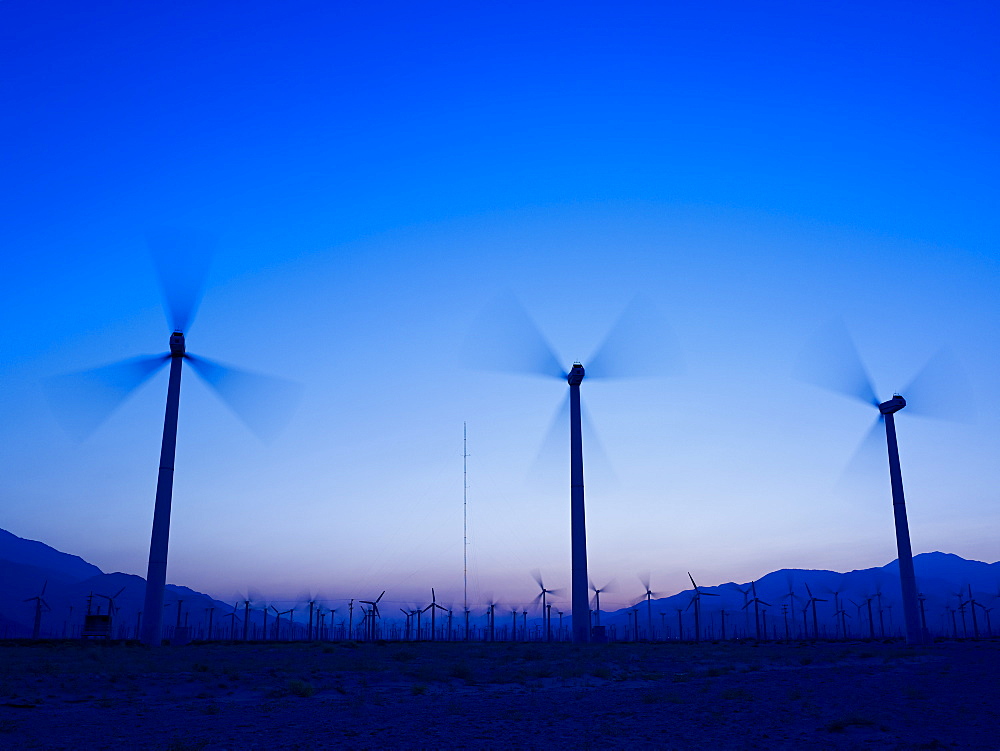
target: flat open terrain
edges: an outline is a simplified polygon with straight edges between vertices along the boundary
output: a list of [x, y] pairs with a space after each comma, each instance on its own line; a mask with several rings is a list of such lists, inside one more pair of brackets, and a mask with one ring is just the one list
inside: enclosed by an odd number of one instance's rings
[[539, 748], [544, 746], [779, 749], [783, 748], [1000, 749], [1000, 641], [946, 642], [915, 650], [884, 643], [794, 644], [622, 644], [576, 647], [566, 644], [208, 644], [152, 650], [124, 644], [46, 643], [0, 645], [0, 748], [149, 749], [310, 749], [341, 745], [388, 748], [468, 747]]

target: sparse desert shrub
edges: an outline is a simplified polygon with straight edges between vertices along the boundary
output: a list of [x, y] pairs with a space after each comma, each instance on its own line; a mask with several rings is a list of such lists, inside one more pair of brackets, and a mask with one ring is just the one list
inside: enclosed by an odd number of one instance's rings
[[464, 662], [458, 662], [451, 665], [449, 669], [448, 674], [450, 677], [462, 680], [468, 683], [474, 682], [474, 673], [471, 667]]
[[193, 666], [193, 672], [209, 672], [209, 666], [201, 663], [195, 663]]
[[867, 727], [874, 727], [876, 724], [874, 720], [868, 717], [857, 715], [850, 715], [830, 722], [823, 728], [828, 732], [843, 732], [848, 726]]
[[396, 650], [392, 655], [392, 659], [399, 662], [409, 662], [416, 658], [416, 653], [410, 650], [404, 649]]
[[290, 679], [287, 683], [288, 691], [292, 694], [301, 697], [307, 698], [313, 696], [315, 693], [315, 688], [310, 683], [300, 679]]
[[417, 695], [422, 695], [427, 693], [428, 687], [426, 684], [420, 683], [416, 683], [411, 685], [411, 694], [416, 696]]
[[729, 688], [722, 691], [720, 695], [722, 699], [733, 701], [749, 701], [753, 699], [753, 694], [745, 689], [739, 688]]

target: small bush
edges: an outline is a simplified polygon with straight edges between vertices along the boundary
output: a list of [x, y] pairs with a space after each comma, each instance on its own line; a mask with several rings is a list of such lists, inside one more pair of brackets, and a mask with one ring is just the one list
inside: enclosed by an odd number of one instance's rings
[[308, 682], [298, 679], [292, 679], [287, 682], [287, 687], [290, 693], [297, 696], [307, 698], [313, 696], [315, 693], [315, 688]]
[[870, 718], [856, 715], [852, 715], [847, 717], [832, 721], [826, 725], [824, 729], [828, 732], [843, 732], [848, 726], [867, 727], [873, 727], [877, 724]]
[[411, 694], [416, 696], [417, 695], [423, 695], [427, 693], [428, 688], [427, 684], [418, 683], [411, 685]]

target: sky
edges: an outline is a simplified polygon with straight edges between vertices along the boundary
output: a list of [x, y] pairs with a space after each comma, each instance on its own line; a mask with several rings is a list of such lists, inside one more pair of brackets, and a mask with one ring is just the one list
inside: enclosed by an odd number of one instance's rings
[[[629, 340], [650, 353], [644, 378], [583, 382], [589, 561], [594, 583], [618, 582], [601, 607], [629, 605], [641, 595], [640, 574], [666, 595], [685, 589], [689, 570], [702, 585], [747, 581], [782, 567], [848, 570], [884, 564], [896, 557], [884, 444], [862, 463], [852, 458], [876, 415], [870, 408], [797, 379], [803, 352], [830, 321], [843, 322], [886, 400], [944, 346], [958, 364], [954, 387], [938, 384], [955, 421], [896, 416], [914, 552], [939, 550], [990, 562], [1000, 559], [1000, 410], [987, 399], [998, 384], [998, 8], [990, 3], [427, 3], [234, 2], [94, 3], [7, 0], [0, 4], [2, 142], [0, 311], [7, 325], [0, 406], [0, 527], [86, 558], [106, 571], [145, 574], [167, 375], [150, 380], [82, 443], [65, 432], [46, 395], [47, 378], [167, 349], [169, 331], [146, 237], [166, 226], [218, 237], [188, 351], [297, 384], [300, 398], [283, 431], [262, 442], [188, 368], [182, 391], [168, 579], [224, 599], [253, 590], [272, 598], [364, 598], [387, 589], [385, 602], [461, 604], [463, 595], [463, 424], [468, 428], [469, 603], [530, 603], [537, 568], [549, 588], [569, 586], [568, 436], [545, 437], [567, 391], [565, 383], [498, 372], [516, 352], [482, 328], [499, 299], [517, 298], [566, 364], [587, 360], [633, 299], [645, 300], [661, 322]], [[677, 368], [655, 367], [668, 349]]]

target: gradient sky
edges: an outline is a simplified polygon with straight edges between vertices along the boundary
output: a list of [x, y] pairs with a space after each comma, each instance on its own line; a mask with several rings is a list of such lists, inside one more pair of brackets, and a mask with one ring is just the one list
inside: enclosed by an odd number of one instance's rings
[[261, 443], [188, 370], [183, 387], [168, 579], [225, 598], [252, 587], [273, 596], [367, 597], [387, 588], [387, 601], [462, 601], [462, 424], [469, 430], [470, 595], [523, 604], [536, 593], [529, 572], [538, 567], [551, 587], [569, 584], [568, 450], [544, 439], [566, 384], [474, 370], [462, 350], [484, 308], [507, 291], [517, 296], [565, 360], [586, 359], [635, 294], [652, 301], [674, 333], [685, 367], [680, 375], [583, 385], [584, 401], [604, 451], [585, 445], [590, 563], [595, 582], [616, 578], [621, 588], [601, 606], [625, 605], [642, 592], [636, 574], [651, 571], [653, 588], [673, 594], [693, 571], [700, 584], [746, 581], [779, 567], [850, 569], [883, 564], [896, 557], [887, 472], [844, 472], [874, 417], [873, 410], [794, 379], [796, 357], [818, 329], [839, 316], [854, 336], [884, 399], [903, 386], [942, 344], [962, 363], [970, 388], [955, 407], [963, 422], [924, 421], [905, 412], [897, 419], [914, 551], [942, 550], [985, 561], [1000, 559], [1000, 411], [987, 397], [998, 390], [998, 7], [988, 3], [567, 3], [439, 4], [291, 2], [84, 3], [8, 0], [0, 4], [2, 183], [0, 309], [7, 327], [0, 420], [0, 527], [84, 557], [105, 570], [145, 574], [166, 380], [162, 372], [81, 444], [62, 431], [43, 394], [44, 378], [166, 349], [169, 332], [144, 238], [151, 228], [184, 225], [221, 238], [189, 350], [302, 384], [302, 401], [283, 434]]

